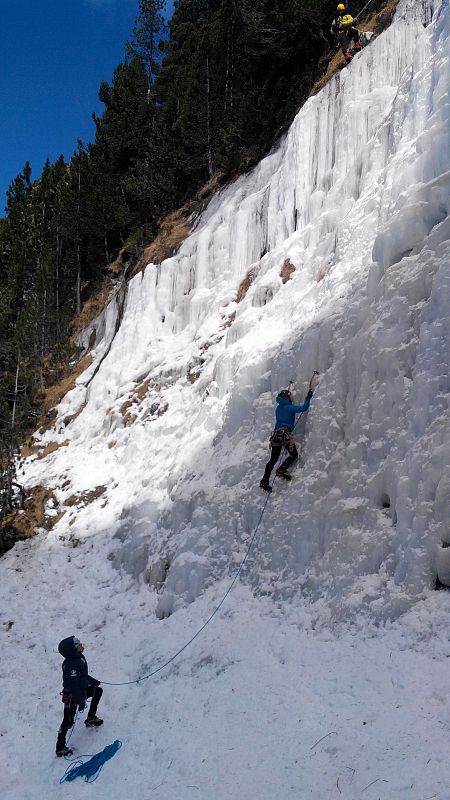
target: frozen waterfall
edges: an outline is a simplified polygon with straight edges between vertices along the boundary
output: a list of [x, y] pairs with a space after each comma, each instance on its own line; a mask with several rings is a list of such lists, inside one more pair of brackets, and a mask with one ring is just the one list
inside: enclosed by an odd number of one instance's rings
[[[31, 459], [26, 468], [28, 484], [44, 482], [52, 487], [64, 514], [51, 535], [75, 535], [84, 542], [102, 534], [111, 564], [159, 591], [157, 614], [162, 617], [194, 599], [218, 578], [230, 574], [242, 555], [262, 506], [258, 485], [268, 453], [267, 441], [273, 422], [274, 393], [291, 378], [297, 382], [297, 399], [303, 398], [312, 369], [320, 370], [320, 381], [301, 435], [302, 454], [290, 486], [278, 486], [265, 517], [265, 530], [243, 579], [257, 593], [287, 600], [297, 595], [324, 606], [336, 620], [364, 610], [376, 620], [395, 618], [435, 585], [437, 575], [450, 580], [450, 377], [450, 275], [449, 0], [400, 0], [392, 25], [303, 106], [286, 136], [260, 165], [215, 196], [176, 255], [131, 280], [119, 329], [113, 301], [96, 323], [97, 339], [93, 364], [59, 406], [56, 426], [40, 439], [65, 444], [43, 460]], [[107, 492], [92, 505], [64, 507], [66, 498], [104, 484]]]

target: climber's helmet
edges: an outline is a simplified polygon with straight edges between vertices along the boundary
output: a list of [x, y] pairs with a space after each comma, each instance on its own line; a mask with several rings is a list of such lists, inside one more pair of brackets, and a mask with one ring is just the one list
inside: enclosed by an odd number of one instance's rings
[[340, 13], [344, 13], [345, 11], [345, 5], [341, 3], [340, 2], [337, 6], [337, 11]]

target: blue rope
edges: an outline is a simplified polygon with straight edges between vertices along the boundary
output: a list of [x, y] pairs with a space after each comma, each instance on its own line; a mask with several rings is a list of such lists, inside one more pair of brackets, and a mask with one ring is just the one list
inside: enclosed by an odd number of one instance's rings
[[87, 762], [78, 761], [72, 762], [60, 780], [60, 783], [73, 781], [78, 777], [83, 777], [86, 783], [93, 783], [98, 777], [104, 764], [115, 755], [115, 754], [121, 747], [123, 743], [119, 740], [115, 740], [113, 743], [107, 746], [99, 753], [95, 755]]
[[[268, 502], [270, 494], [268, 493], [260, 515], [246, 552], [225, 594], [220, 602], [205, 622], [193, 636], [173, 655], [161, 665], [146, 675], [139, 678], [124, 682], [110, 682], [103, 680], [100, 682], [105, 685], [121, 686], [137, 684], [152, 677], [161, 671], [174, 661], [204, 630], [218, 612], [233, 588], [245, 564], [250, 553], [265, 512]], [[293, 433], [299, 422], [304, 412], [300, 412], [297, 420], [292, 430]], [[281, 458], [282, 450], [279, 454]]]
[[236, 582], [246, 562], [251, 550], [264, 515], [265, 510], [267, 506], [270, 495], [268, 493], [253, 534], [246, 552], [225, 594], [217, 606], [208, 618], [195, 634], [172, 656], [160, 666], [146, 675], [136, 679], [125, 682], [115, 683], [102, 680], [101, 683], [106, 685], [121, 686], [133, 684], [137, 684], [154, 676], [175, 660], [202, 632], [218, 612], [227, 598]]

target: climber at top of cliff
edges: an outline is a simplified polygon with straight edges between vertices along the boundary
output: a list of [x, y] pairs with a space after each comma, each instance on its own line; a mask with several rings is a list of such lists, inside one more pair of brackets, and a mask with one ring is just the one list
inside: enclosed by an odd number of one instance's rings
[[361, 50], [359, 32], [354, 25], [354, 19], [350, 14], [346, 12], [346, 6], [342, 3], [337, 4], [337, 12], [336, 16], [333, 20], [331, 27], [331, 33], [336, 37], [346, 61], [346, 63], [350, 63], [353, 57], [349, 44], [353, 41], [353, 52]]

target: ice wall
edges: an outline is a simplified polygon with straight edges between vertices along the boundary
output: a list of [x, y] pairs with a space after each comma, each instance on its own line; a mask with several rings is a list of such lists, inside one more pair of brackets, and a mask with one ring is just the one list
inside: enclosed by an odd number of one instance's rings
[[[69, 526], [83, 538], [109, 531], [111, 564], [161, 592], [158, 613], [162, 616], [197, 597], [210, 582], [231, 573], [241, 556], [260, 512], [262, 498], [257, 486], [268, 454], [267, 440], [273, 421], [273, 393], [293, 377], [301, 397], [313, 368], [322, 374], [303, 433], [301, 463], [290, 486], [278, 486], [265, 517], [264, 532], [244, 577], [255, 589], [284, 599], [300, 596], [326, 607], [337, 617], [366, 609], [377, 618], [394, 617], [434, 585], [437, 573], [450, 576], [450, 560], [442, 543], [450, 543], [449, 375], [450, 230], [449, 225], [449, 0], [400, 1], [393, 24], [302, 108], [282, 143], [248, 176], [242, 177], [215, 197], [176, 256], [148, 269], [131, 281], [119, 330], [114, 302], [108, 307], [91, 369], [59, 406], [56, 428], [41, 437], [66, 445], [44, 460], [28, 464], [28, 482], [47, 480], [60, 502], [100, 484], [108, 488], [96, 506], [71, 508], [55, 529], [56, 536]], [[286, 265], [295, 272], [283, 283]]]

